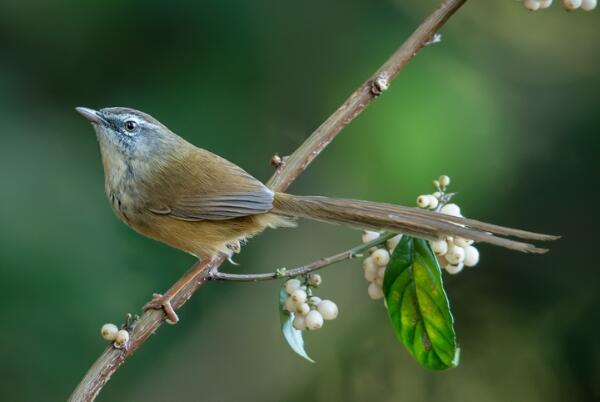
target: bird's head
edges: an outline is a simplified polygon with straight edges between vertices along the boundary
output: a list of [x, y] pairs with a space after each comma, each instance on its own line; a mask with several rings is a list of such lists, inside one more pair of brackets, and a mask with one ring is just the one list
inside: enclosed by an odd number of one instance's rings
[[173, 149], [177, 146], [180, 138], [158, 121], [149, 115], [131, 108], [115, 107], [105, 108], [97, 111], [86, 107], [76, 107], [77, 111], [93, 124], [102, 152], [104, 158], [117, 159], [125, 161], [132, 160], [143, 160], [152, 159]]

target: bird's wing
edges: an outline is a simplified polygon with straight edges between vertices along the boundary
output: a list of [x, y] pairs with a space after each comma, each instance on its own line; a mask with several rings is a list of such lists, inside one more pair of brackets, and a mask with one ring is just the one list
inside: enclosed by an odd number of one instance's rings
[[163, 215], [168, 215], [177, 219], [189, 221], [212, 220], [223, 220], [237, 218], [245, 216], [268, 212], [272, 208], [273, 192], [257, 192], [252, 193], [246, 192], [235, 193], [203, 194], [196, 196], [188, 196], [182, 197], [176, 202], [156, 208], [149, 208], [152, 212]]
[[154, 213], [169, 216], [176, 219], [189, 221], [212, 220], [223, 220], [269, 212], [273, 208], [274, 193], [259, 181], [236, 165], [208, 151], [197, 149], [185, 159], [185, 165], [180, 161], [175, 161], [171, 168], [166, 169], [163, 180], [162, 201], [148, 208]]

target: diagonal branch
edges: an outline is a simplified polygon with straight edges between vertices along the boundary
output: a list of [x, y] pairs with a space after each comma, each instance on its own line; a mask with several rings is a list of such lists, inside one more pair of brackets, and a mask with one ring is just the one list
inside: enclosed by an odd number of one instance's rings
[[[389, 84], [418, 51], [429, 43], [439, 28], [464, 4], [467, 0], [445, 0], [433, 13], [429, 15], [415, 31], [369, 79], [364, 83], [291, 155], [283, 160], [268, 183], [269, 187], [276, 191], [285, 191], [293, 182], [334, 138], [338, 133], [369, 105], [371, 101], [388, 88]], [[159, 310], [148, 310], [138, 320], [131, 332], [131, 337], [127, 348], [117, 349], [111, 346], [106, 349], [91, 367], [70, 396], [69, 401], [86, 402], [93, 401], [111, 377], [118, 369], [164, 322], [164, 312]], [[210, 279], [210, 274], [224, 262], [224, 258], [218, 258], [211, 262], [199, 261], [166, 292], [172, 296], [171, 303], [175, 310], [181, 308], [192, 295], [196, 291]]]
[[438, 30], [467, 0], [445, 0], [439, 8], [426, 18], [423, 22], [413, 33], [374, 74], [366, 81], [323, 123], [310, 136], [289, 158], [285, 159], [281, 165], [267, 184], [271, 188], [282, 192], [289, 186], [336, 136], [340, 131], [363, 111], [371, 102], [375, 98], [388, 88], [389, 84], [416, 54], [422, 48], [433, 42], [434, 36]]

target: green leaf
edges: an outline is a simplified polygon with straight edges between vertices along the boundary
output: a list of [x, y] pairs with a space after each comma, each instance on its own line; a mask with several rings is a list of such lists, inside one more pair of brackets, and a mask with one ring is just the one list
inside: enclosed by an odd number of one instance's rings
[[297, 330], [293, 326], [294, 314], [289, 312], [285, 308], [285, 303], [288, 296], [287, 292], [282, 288], [279, 294], [279, 309], [282, 333], [286, 341], [293, 351], [310, 362], [315, 363], [307, 354], [304, 348], [304, 343], [302, 335], [302, 331]]
[[459, 355], [453, 323], [453, 319], [446, 294], [443, 287], [441, 271], [436, 258], [431, 249], [428, 241], [409, 237], [405, 235], [398, 244], [393, 253], [385, 274], [383, 288], [387, 304], [389, 316], [398, 338], [419, 363], [428, 369], [441, 370], [458, 366]]

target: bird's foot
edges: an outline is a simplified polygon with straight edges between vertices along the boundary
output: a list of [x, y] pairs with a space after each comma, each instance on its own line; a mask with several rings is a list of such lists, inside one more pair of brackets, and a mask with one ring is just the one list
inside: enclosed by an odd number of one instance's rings
[[240, 253], [242, 244], [240, 240], [235, 240], [226, 244], [226, 248], [230, 251], [229, 252], [225, 254], [229, 263], [235, 266], [238, 266], [239, 264], [233, 260], [233, 254], [236, 254]]
[[234, 253], [240, 253], [241, 249], [241, 243], [239, 240], [235, 240], [226, 244], [226, 247]]
[[166, 322], [170, 324], [176, 324], [179, 320], [179, 318], [172, 306], [171, 303], [172, 296], [165, 296], [158, 293], [154, 293], [151, 301], [144, 305], [143, 310], [146, 311], [151, 309], [158, 310], [163, 310], [166, 316]]

